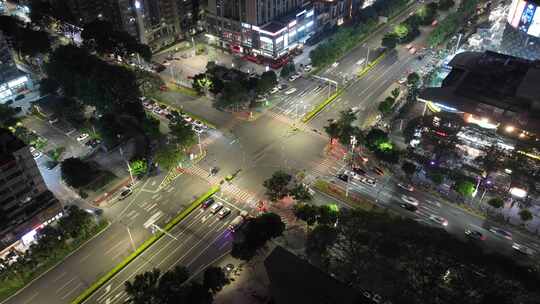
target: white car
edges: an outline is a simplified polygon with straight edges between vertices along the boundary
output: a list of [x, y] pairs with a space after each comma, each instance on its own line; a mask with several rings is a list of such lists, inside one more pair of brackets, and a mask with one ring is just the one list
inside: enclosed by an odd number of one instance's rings
[[312, 65], [309, 64], [305, 66], [304, 69], [305, 72], [310, 72], [312, 69]]
[[231, 209], [227, 207], [223, 208], [219, 211], [218, 216], [219, 219], [222, 219], [226, 217], [231, 213]]
[[448, 225], [448, 221], [444, 218], [433, 214], [429, 216], [429, 219], [434, 222], [443, 226], [447, 226]]
[[204, 129], [201, 128], [197, 126], [192, 126], [192, 130], [196, 133], [200, 135], [203, 133], [204, 133]]
[[77, 138], [76, 137], [77, 141], [81, 142], [89, 138], [89, 134], [85, 133], [80, 134]]
[[297, 91], [297, 89], [293, 87], [291, 88], [286, 91], [285, 92], [286, 95], [289, 95]]
[[333, 68], [337, 67], [339, 64], [339, 62], [334, 62], [332, 65]]
[[193, 125], [202, 129], [206, 129], [208, 127], [205, 124], [198, 120], [195, 120], [193, 123]]
[[215, 214], [223, 208], [223, 204], [220, 202], [216, 202], [218, 203], [214, 203], [210, 208], [210, 212], [213, 214]]
[[30, 147], [30, 151], [34, 159], [37, 159], [42, 156], [42, 153], [33, 147]]
[[376, 181], [374, 179], [367, 177], [363, 177], [360, 181], [363, 183], [373, 187], [376, 186]]
[[185, 117], [183, 117], [185, 122], [191, 123], [193, 120], [191, 117], [187, 116]]
[[278, 92], [279, 91], [279, 87], [275, 86], [277, 87], [272, 88], [270, 92], [270, 94], [274, 94]]
[[401, 188], [410, 192], [413, 192], [414, 191], [414, 187], [412, 185], [403, 183], [398, 183], [398, 186]]
[[410, 205], [418, 206], [419, 204], [418, 200], [415, 198], [410, 196], [404, 195], [403, 196], [402, 194], [401, 199], [407, 203], [412, 204]]
[[288, 78], [289, 81], [292, 82], [299, 78], [299, 76], [295, 74], [291, 76]]
[[536, 252], [532, 249], [524, 245], [519, 244], [517, 243], [513, 243], [512, 248], [518, 252], [523, 254], [530, 255], [534, 255], [535, 253]]

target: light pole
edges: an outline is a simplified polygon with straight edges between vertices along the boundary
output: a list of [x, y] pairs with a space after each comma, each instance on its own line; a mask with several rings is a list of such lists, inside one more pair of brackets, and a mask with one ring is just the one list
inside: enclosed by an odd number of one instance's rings
[[135, 184], [134, 183], [134, 179], [133, 177], [131, 168], [129, 162], [125, 159], [122, 147], [120, 147], [119, 150], [121, 156], [126, 163], [128, 169], [129, 175], [130, 173], [131, 185]]
[[365, 45], [367, 46], [367, 52], [365, 61], [364, 65], [364, 69], [368, 67], [367, 66], [369, 65], [369, 56], [370, 50], [369, 46]]
[[199, 150], [199, 155], [202, 156], [202, 147], [200, 139], [200, 133], [197, 133], [198, 142]]
[[[354, 152], [355, 146], [357, 142], [356, 136], [352, 135], [350, 136], [351, 152], [351, 161], [354, 157]], [[347, 175], [346, 188], [346, 197], [348, 197], [349, 191], [349, 182], [352, 177]], [[352, 168], [352, 160], [351, 162], [351, 170]]]

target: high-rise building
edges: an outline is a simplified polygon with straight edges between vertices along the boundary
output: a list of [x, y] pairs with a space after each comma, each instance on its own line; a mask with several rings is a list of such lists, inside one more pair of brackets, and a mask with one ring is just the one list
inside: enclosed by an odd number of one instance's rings
[[122, 30], [137, 38], [141, 42], [147, 44], [153, 49], [169, 44], [183, 37], [187, 32], [191, 30], [193, 22], [192, 4], [192, 0], [53, 0], [59, 5], [67, 5], [78, 25], [83, 25], [96, 19], [101, 18], [111, 21], [116, 30]]
[[207, 28], [211, 41], [216, 43], [225, 48], [229, 49], [233, 52], [251, 55], [258, 55], [275, 60], [285, 56], [291, 51], [302, 46], [313, 33], [315, 28], [315, 21], [314, 10], [310, 1], [300, 0], [284, 0], [280, 1], [266, 0], [209, 0], [206, 19]]
[[1, 30], [0, 32], [0, 103], [5, 103], [8, 101], [13, 100], [17, 95], [22, 93], [27, 90], [31, 83], [30, 79], [22, 72], [18, 70], [13, 58], [12, 50], [8, 41]]
[[33, 241], [37, 231], [61, 215], [61, 207], [58, 201], [46, 186], [28, 146], [18, 139], [8, 130], [0, 128], [0, 251], [1, 257], [13, 248], [23, 250]]

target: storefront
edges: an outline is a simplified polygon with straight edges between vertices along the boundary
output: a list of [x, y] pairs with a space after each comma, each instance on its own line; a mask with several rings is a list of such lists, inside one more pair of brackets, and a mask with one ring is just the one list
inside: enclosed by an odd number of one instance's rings
[[7, 82], [0, 85], [0, 103], [5, 103], [10, 100], [14, 100], [17, 96], [26, 92], [31, 88], [31, 80], [26, 76], [21, 76], [17, 78]]

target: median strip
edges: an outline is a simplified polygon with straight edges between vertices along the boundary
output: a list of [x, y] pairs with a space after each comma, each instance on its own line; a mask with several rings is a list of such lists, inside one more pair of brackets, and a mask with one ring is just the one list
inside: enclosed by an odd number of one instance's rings
[[[96, 281], [75, 299], [70, 303], [74, 304], [80, 304], [87, 300], [90, 296], [122, 270], [153, 244], [163, 236], [165, 233], [160, 231], [148, 239], [131, 254], [107, 273]], [[211, 189], [191, 203], [189, 207], [185, 209], [167, 224], [165, 226], [163, 230], [168, 232], [188, 215], [204, 201], [220, 190], [220, 186], [213, 186]]]

